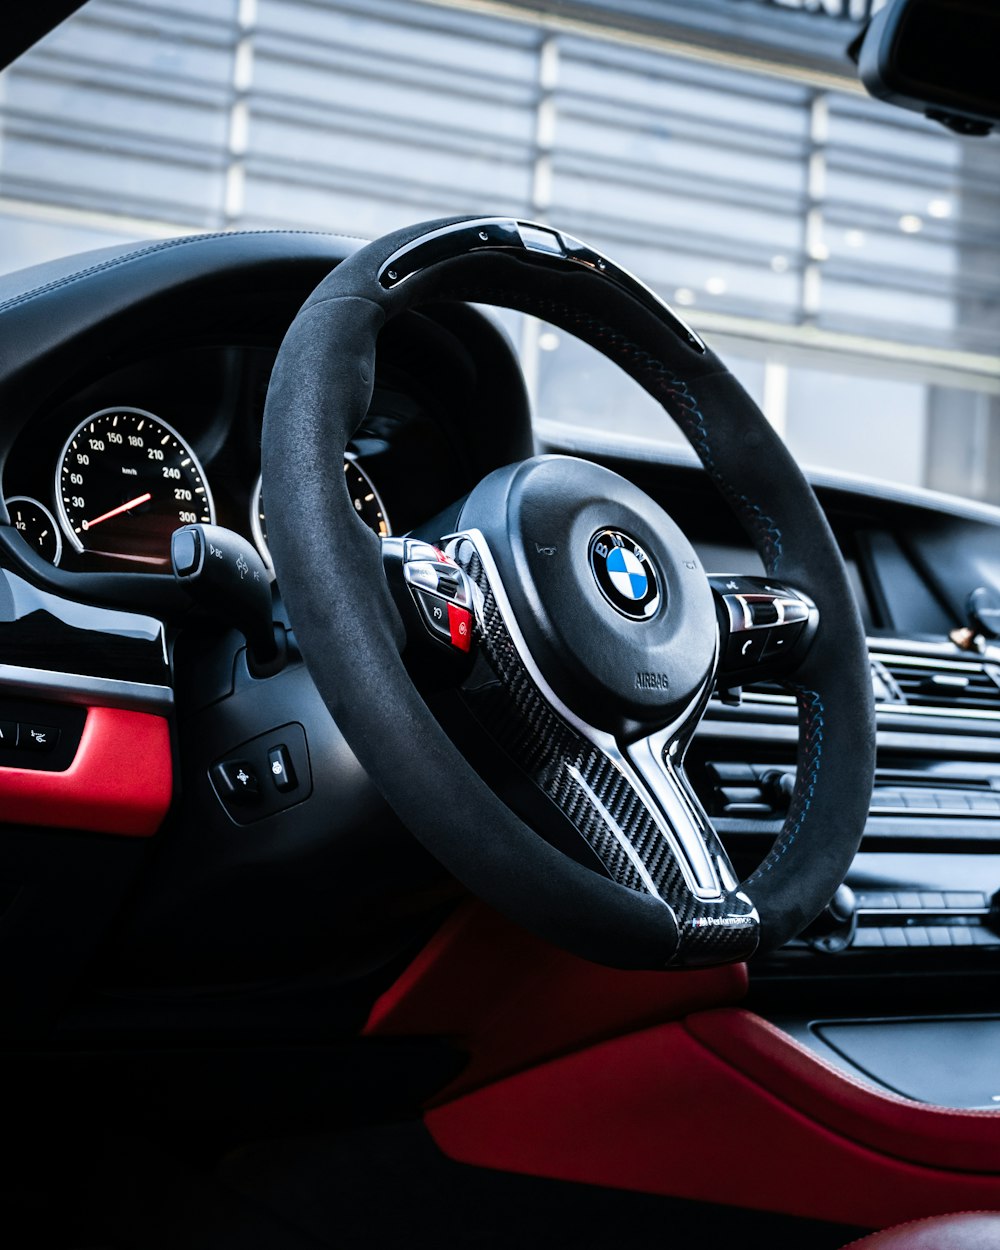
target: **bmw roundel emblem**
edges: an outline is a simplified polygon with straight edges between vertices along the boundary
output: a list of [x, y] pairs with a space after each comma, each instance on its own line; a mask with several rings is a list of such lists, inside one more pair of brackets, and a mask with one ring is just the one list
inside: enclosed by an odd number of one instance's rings
[[589, 553], [591, 568], [598, 586], [609, 603], [622, 615], [635, 620], [649, 619], [656, 611], [660, 602], [660, 592], [656, 570], [644, 549], [626, 533], [615, 529], [604, 529], [597, 532], [590, 541]]

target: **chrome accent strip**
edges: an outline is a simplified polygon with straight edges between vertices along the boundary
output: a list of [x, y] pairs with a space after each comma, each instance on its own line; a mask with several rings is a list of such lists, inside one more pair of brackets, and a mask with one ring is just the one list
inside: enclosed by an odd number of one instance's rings
[[[671, 847], [687, 887], [698, 899], [717, 899], [723, 892], [717, 871], [696, 826], [687, 818], [675, 830], [664, 817], [680, 805], [670, 783], [670, 799], [660, 804], [661, 785], [650, 784], [623, 753], [614, 737], [582, 720], [563, 703], [551, 688], [538, 668], [517, 624], [497, 567], [484, 535], [477, 529], [468, 529], [441, 539], [446, 552], [453, 557], [458, 543], [464, 538], [472, 542], [485, 568], [498, 609], [523, 664], [549, 705], [582, 736], [604, 754], [633, 787], [645, 804], [659, 831]], [[714, 683], [714, 666], [711, 676], [677, 719], [655, 735], [665, 743], [682, 740], [686, 731], [692, 732]], [[482, 623], [481, 605], [476, 601], [476, 618]], [[719, 637], [716, 629], [716, 659], [719, 651]], [[707, 873], [707, 881], [698, 880]], [[665, 777], [661, 767], [658, 777]]]
[[250, 521], [252, 538], [269, 574], [269, 580], [274, 581], [275, 577], [273, 564], [264, 534], [260, 519], [262, 488], [262, 474], [259, 473], [252, 493], [250, 507]]
[[873, 805], [869, 811], [869, 817], [898, 816], [927, 818], [932, 817], [939, 821], [955, 819], [964, 820], [995, 820], [1000, 818], [1000, 810], [992, 812], [988, 810], [960, 809], [921, 807], [906, 807]]
[[918, 706], [888, 702], [876, 704], [876, 712], [886, 714], [900, 714], [910, 716], [942, 717], [957, 719], [992, 720], [1000, 720], [1000, 711], [995, 712], [987, 709], [966, 709], [951, 707], [938, 707], [923, 705]]
[[[903, 917], [908, 918], [926, 915], [938, 917], [956, 917], [960, 916], [981, 917], [988, 917], [991, 913], [989, 908], [973, 908], [969, 907], [961, 908], [923, 908], [913, 911], [903, 909], [871, 908], [857, 907], [857, 916], [869, 916], [890, 919]], [[896, 927], [905, 928], [905, 924]]]
[[162, 713], [173, 709], [174, 693], [171, 687], [165, 686], [51, 671], [0, 663], [0, 688], [35, 693], [48, 698], [57, 696], [64, 701], [78, 704], [136, 709]]
[[[627, 756], [653, 792], [692, 859], [691, 868], [698, 882], [698, 897], [713, 897], [722, 887], [721, 876], [708, 848], [709, 822], [682, 783], [681, 776], [673, 765], [669, 750], [678, 738], [669, 729], [656, 732], [633, 744], [627, 751]], [[694, 837], [684, 837], [684, 830], [693, 830]]]
[[[876, 716], [896, 715], [924, 717], [943, 717], [952, 719], [993, 720], [1000, 720], [1000, 711], [995, 712], [984, 709], [965, 709], [949, 707], [914, 706], [895, 702], [880, 702], [875, 704]], [[743, 699], [745, 703], [754, 703], [787, 706], [794, 706], [796, 701], [792, 696], [755, 692], [744, 690]]]
[[957, 672], [966, 673], [971, 671], [981, 673], [985, 672], [985, 666], [976, 660], [959, 660], [941, 657], [941, 659], [900, 652], [869, 651], [869, 658], [886, 665], [896, 662], [910, 664], [916, 667], [932, 669], [946, 669]]

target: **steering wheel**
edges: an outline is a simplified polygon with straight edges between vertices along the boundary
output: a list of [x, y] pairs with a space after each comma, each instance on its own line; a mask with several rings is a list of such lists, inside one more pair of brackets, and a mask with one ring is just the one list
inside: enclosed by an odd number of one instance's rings
[[[458, 218], [425, 223], [385, 236], [352, 255], [319, 284], [293, 321], [276, 360], [266, 404], [262, 449], [271, 553], [302, 656], [327, 706], [370, 777], [417, 839], [471, 891], [544, 938], [587, 958], [624, 968], [685, 968], [730, 962], [785, 943], [818, 914], [847, 873], [867, 817], [874, 766], [874, 709], [865, 637], [843, 559], [818, 502], [789, 452], [742, 387], [694, 332], [637, 279], [583, 243], [548, 227], [502, 218]], [[541, 456], [490, 473], [464, 501], [455, 532], [429, 544], [376, 538], [358, 518], [344, 484], [343, 451], [371, 403], [378, 334], [387, 321], [420, 304], [451, 299], [501, 305], [541, 317], [591, 344], [632, 375], [674, 418], [763, 559], [767, 578], [731, 577], [711, 584], [688, 540], [654, 500], [611, 470], [571, 457]], [[716, 683], [731, 686], [766, 675], [779, 676], [797, 696], [800, 730], [795, 786], [782, 830], [760, 866], [741, 883], [684, 773], [684, 753]], [[529, 778], [574, 834], [576, 850], [530, 826], [487, 784], [428, 708], [402, 655], [431, 612], [448, 623], [440, 649], [474, 650], [492, 691], [486, 721], [498, 753]]]

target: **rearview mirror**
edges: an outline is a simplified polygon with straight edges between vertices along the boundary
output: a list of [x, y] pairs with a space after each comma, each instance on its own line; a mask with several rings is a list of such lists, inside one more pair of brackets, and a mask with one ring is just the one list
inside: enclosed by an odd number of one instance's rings
[[863, 84], [871, 95], [938, 120], [962, 134], [986, 135], [1000, 119], [1000, 75], [997, 68], [997, 55], [1000, 48], [1000, 4], [995, 0], [891, 0], [871, 21], [860, 48], [859, 71]]

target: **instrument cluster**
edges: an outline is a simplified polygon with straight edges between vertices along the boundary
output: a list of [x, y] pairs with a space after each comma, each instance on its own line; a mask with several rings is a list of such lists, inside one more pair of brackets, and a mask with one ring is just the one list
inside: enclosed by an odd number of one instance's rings
[[[93, 387], [27, 425], [7, 458], [3, 476], [4, 497], [13, 527], [37, 554], [52, 565], [75, 571], [103, 570], [169, 572], [171, 533], [193, 522], [222, 524], [252, 539], [270, 569], [265, 508], [260, 473], [259, 438], [269, 361], [250, 351], [243, 353], [239, 382], [199, 402], [178, 402], [177, 370], [169, 380], [155, 367], [141, 385], [129, 387], [128, 375]], [[380, 537], [392, 534], [391, 521], [367, 461], [385, 460], [386, 444], [368, 439], [369, 454], [351, 450], [344, 462], [345, 481], [359, 517]], [[156, 403], [157, 380], [162, 381], [162, 403]], [[114, 393], [126, 403], [107, 402]]]

